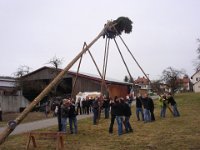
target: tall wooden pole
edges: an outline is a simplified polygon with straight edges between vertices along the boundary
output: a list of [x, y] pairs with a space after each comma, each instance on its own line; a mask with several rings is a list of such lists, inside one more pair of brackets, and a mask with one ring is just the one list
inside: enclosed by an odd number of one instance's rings
[[5, 129], [5, 130], [0, 133], [0, 145], [4, 142], [9, 135], [16, 127], [28, 114], [36, 105], [37, 104], [51, 91], [53, 87], [61, 81], [64, 76], [68, 71], [82, 55], [103, 35], [105, 34], [105, 32], [112, 22], [110, 22], [108, 21], [106, 25], [96, 38], [81, 51], [69, 64], [65, 67], [63, 71], [59, 73], [49, 85], [33, 100], [19, 116], [14, 120], [8, 123], [8, 125]]

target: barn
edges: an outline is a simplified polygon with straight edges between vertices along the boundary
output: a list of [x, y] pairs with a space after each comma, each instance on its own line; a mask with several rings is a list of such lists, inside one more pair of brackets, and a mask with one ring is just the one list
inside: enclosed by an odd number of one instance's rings
[[[80, 92], [91, 92], [95, 91], [100, 92], [101, 90], [101, 86], [102, 82], [101, 78], [95, 75], [93, 75], [85, 73], [77, 73], [72, 71], [68, 71], [68, 72], [63, 78], [61, 82], [56, 85], [54, 89], [46, 96], [46, 98], [54, 96], [71, 95], [73, 90], [73, 97]], [[51, 67], [44, 66], [44, 67], [38, 69], [23, 76], [21, 80], [23, 89], [23, 94], [27, 99], [32, 100], [54, 79], [62, 70], [63, 69], [58, 69]], [[132, 84], [130, 83], [115, 80], [111, 79], [106, 79], [105, 82], [107, 86], [107, 91], [105, 87], [102, 93], [106, 94], [109, 93], [109, 96], [112, 97], [116, 96], [120, 97], [124, 97], [129, 93], [132, 86]], [[74, 83], [76, 79], [76, 86], [73, 88]]]

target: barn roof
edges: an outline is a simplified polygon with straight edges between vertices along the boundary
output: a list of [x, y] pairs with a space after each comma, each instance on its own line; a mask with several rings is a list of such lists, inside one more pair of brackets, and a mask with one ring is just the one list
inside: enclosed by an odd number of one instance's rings
[[[80, 73], [79, 71], [78, 76], [79, 77], [90, 79], [92, 80], [101, 82], [101, 80], [100, 76], [88, 73]], [[129, 83], [121, 81], [116, 79], [111, 79], [113, 78], [106, 77], [106, 79], [105, 80], [107, 84], [112, 84], [110, 83], [115, 84], [128, 85], [132, 85], [132, 83]], [[42, 67], [38, 69], [23, 76], [23, 78], [25, 78], [29, 76], [33, 75], [43, 70], [48, 69], [55, 70], [57, 69], [53, 67], [49, 67], [46, 66]], [[74, 71], [68, 71], [67, 75], [68, 74], [74, 76], [76, 76], [76, 72]], [[60, 72], [64, 69], [62, 69], [58, 68], [57, 71]]]
[[12, 88], [16, 86], [16, 82], [15, 78], [11, 77], [0, 76], [0, 87]]

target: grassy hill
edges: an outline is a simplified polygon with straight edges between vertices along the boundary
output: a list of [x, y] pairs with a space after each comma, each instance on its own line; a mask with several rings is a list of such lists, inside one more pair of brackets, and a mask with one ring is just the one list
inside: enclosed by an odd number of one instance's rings
[[[66, 149], [95, 150], [107, 150], [111, 149], [118, 150], [146, 149], [171, 149], [200, 149], [200, 93], [197, 94], [193, 93], [176, 94], [175, 99], [178, 104], [178, 108], [181, 115], [180, 117], [174, 118], [170, 113], [168, 109], [167, 111], [166, 118], [159, 118], [160, 108], [155, 100], [155, 113], [156, 121], [151, 123], [144, 123], [140, 121], [136, 121], [135, 110], [134, 105], [132, 109], [131, 124], [134, 129], [134, 133], [123, 134], [120, 138], [117, 134], [117, 126], [115, 121], [114, 131], [113, 135], [108, 133], [108, 129], [110, 121], [109, 119], [105, 120], [103, 116], [98, 125], [92, 125], [92, 119], [90, 118], [82, 120], [78, 122], [78, 128], [79, 132], [77, 135], [73, 135], [67, 134], [65, 138], [64, 144]], [[10, 136], [5, 143], [1, 145], [0, 149], [4, 150], [25, 149], [26, 144], [28, 135], [24, 135]], [[35, 140], [42, 150], [51, 149], [55, 149], [55, 141], [49, 140], [44, 139], [39, 141]], [[54, 127], [43, 130], [52, 131], [56, 131], [58, 127]]]

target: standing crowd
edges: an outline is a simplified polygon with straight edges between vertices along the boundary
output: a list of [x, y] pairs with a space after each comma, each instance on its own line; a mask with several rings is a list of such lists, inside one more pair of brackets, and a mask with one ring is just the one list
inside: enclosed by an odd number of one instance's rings
[[[146, 123], [155, 121], [154, 110], [154, 101], [146, 94], [141, 95], [137, 94], [136, 98], [131, 95], [126, 96], [126, 98], [121, 98], [123, 97], [118, 98], [117, 96], [113, 99], [109, 97], [103, 96], [105, 97], [98, 97], [94, 98], [90, 97], [86, 97], [86, 99], [81, 99], [79, 98], [76, 102], [72, 99], [68, 98], [69, 99], [64, 99], [61, 103], [57, 105], [55, 109], [55, 113], [58, 118], [58, 131], [66, 132], [67, 125], [67, 121], [69, 121], [69, 128], [71, 134], [77, 134], [78, 130], [77, 120], [76, 115], [89, 114], [93, 111], [93, 125], [97, 125], [101, 115], [101, 112], [104, 110], [105, 119], [108, 119], [110, 117], [109, 133], [112, 134], [113, 132], [113, 126], [116, 119], [118, 130], [118, 135], [120, 136], [124, 133], [134, 132], [130, 122], [130, 118], [132, 114], [131, 109], [131, 104], [135, 99], [136, 105], [135, 103], [136, 109], [136, 116], [138, 121], [143, 121]], [[171, 93], [160, 95], [159, 100], [159, 104], [161, 108], [160, 113], [160, 117], [164, 118], [166, 114], [167, 107], [172, 113], [174, 117], [180, 116], [177, 106], [176, 102], [171, 94]]]

